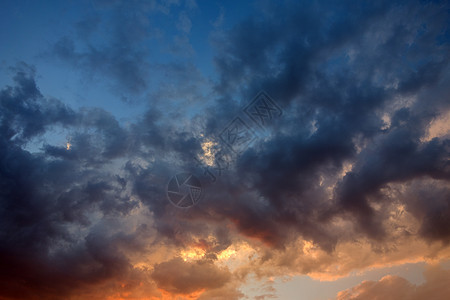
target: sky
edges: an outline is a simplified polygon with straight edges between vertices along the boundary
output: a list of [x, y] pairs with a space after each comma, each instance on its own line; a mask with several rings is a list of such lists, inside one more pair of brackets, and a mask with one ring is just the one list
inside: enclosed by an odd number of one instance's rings
[[450, 2], [446, 1], [266, 1], [143, 0], [0, 1], [0, 300], [25, 299], [109, 299], [225, 300], [242, 299], [268, 300], [443, 299], [450, 298]]

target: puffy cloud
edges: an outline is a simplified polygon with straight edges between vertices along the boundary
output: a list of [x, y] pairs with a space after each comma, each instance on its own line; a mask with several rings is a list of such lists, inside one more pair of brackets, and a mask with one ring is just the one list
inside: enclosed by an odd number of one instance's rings
[[[43, 96], [36, 83], [33, 67], [23, 64], [15, 69], [14, 84], [0, 90], [0, 220], [1, 296], [31, 300], [36, 294], [51, 298], [84, 297], [92, 299], [106, 297], [138, 298], [144, 296], [162, 297], [168, 293], [210, 299], [237, 299], [245, 296], [238, 289], [250, 273], [259, 276], [306, 274], [324, 280], [345, 276], [351, 271], [371, 267], [449, 257], [449, 135], [435, 128], [449, 112], [449, 69], [447, 19], [438, 3], [397, 3], [357, 4], [347, 2], [321, 5], [287, 2], [283, 5], [269, 3], [261, 8], [261, 17], [249, 17], [213, 41], [221, 43], [215, 61], [219, 76], [217, 82], [208, 81], [192, 63], [155, 65], [169, 80], [150, 92], [155, 103], [138, 118], [125, 126], [110, 113], [100, 108], [71, 109], [61, 101]], [[68, 37], [60, 40], [53, 48], [58, 57], [74, 65], [108, 74], [122, 89], [142, 93], [149, 87], [146, 77], [147, 58], [141, 48], [149, 36], [144, 9], [133, 16], [122, 13], [123, 4], [114, 1], [100, 6], [113, 14], [112, 43], [100, 46]], [[203, 157], [206, 143], [230, 155], [217, 135], [260, 88], [266, 89], [283, 110], [283, 115], [265, 129], [254, 144], [232, 160], [226, 170], [214, 182], [194, 158]], [[185, 211], [175, 208], [166, 199], [166, 185], [171, 176], [182, 170], [191, 172], [201, 179], [205, 197], [194, 207]], [[346, 297], [396, 288], [397, 292], [411, 288], [416, 292], [421, 289], [395, 277], [387, 277], [377, 283], [364, 283], [341, 297]], [[62, 129], [69, 133], [71, 148], [45, 141], [40, 149], [31, 151], [29, 146], [55, 129]], [[94, 16], [77, 24], [78, 33], [89, 38], [105, 20]], [[164, 5], [150, 4], [146, 9], [168, 12], [170, 1]], [[186, 16], [180, 16], [180, 29], [189, 32], [190, 26]], [[236, 257], [224, 259], [226, 250], [237, 252]], [[182, 260], [183, 254], [194, 252], [194, 260]], [[199, 110], [180, 110], [188, 104]], [[425, 286], [434, 284], [432, 275]]]
[[[236, 26], [223, 39], [216, 61], [221, 78], [217, 87], [219, 92], [249, 99], [257, 89], [264, 88], [288, 110], [274, 127], [271, 137], [243, 154], [237, 162], [237, 175], [252, 188], [237, 187], [240, 200], [236, 202], [236, 209], [225, 210], [228, 216], [238, 216], [235, 223], [242, 233], [260, 238], [271, 244], [282, 245], [286, 231], [293, 230], [329, 250], [333, 249], [340, 237], [331, 222], [337, 218], [354, 218], [355, 231], [379, 242], [387, 236], [383, 223], [389, 212], [373, 208], [387, 199], [381, 190], [390, 184], [430, 177], [445, 184], [449, 177], [448, 160], [448, 141], [445, 137], [425, 142], [420, 140], [435, 117], [448, 110], [448, 67], [447, 44], [429, 43], [440, 36], [445, 16], [439, 13], [439, 6], [414, 4], [386, 3], [349, 7], [341, 3], [318, 8], [312, 5], [300, 8], [291, 2], [284, 6], [270, 5], [264, 11], [264, 18], [251, 18]], [[216, 109], [228, 113], [235, 108], [232, 102], [219, 99]], [[217, 132], [218, 123], [215, 118], [207, 124]], [[384, 113], [389, 115], [390, 123], [388, 128], [383, 118]], [[347, 164], [352, 164], [352, 169], [341, 174]], [[345, 8], [350, 15], [335, 13]], [[423, 22], [427, 24], [427, 30], [421, 30]], [[408, 45], [414, 45], [414, 50], [407, 50]], [[320, 17], [329, 14], [330, 18]]]
[[352, 299], [422, 299], [433, 299], [440, 300], [447, 299], [450, 292], [450, 287], [446, 283], [450, 278], [450, 271], [442, 269], [438, 266], [429, 266], [424, 273], [425, 279], [426, 280], [423, 284], [417, 285], [412, 284], [403, 278], [389, 275], [382, 278], [378, 281], [365, 281], [355, 287], [339, 293], [337, 299], [341, 300]]

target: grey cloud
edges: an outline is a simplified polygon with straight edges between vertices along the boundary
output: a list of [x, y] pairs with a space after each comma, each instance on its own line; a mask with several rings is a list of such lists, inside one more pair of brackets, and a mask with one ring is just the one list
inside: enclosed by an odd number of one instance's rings
[[[143, 224], [131, 233], [120, 232], [120, 225], [108, 223], [107, 219], [117, 217], [118, 223], [141, 205], [150, 211], [156, 236], [153, 242], [182, 248], [193, 244], [194, 236], [204, 240], [209, 261], [241, 236], [263, 242], [268, 248], [281, 250], [294, 238], [301, 236], [329, 252], [345, 237], [332, 222], [340, 218], [352, 222], [354, 233], [381, 243], [389, 232], [384, 226], [388, 212], [373, 210], [373, 204], [389, 201], [382, 190], [393, 184], [406, 185], [406, 192], [397, 198], [421, 225], [419, 236], [428, 240], [449, 242], [448, 220], [449, 142], [446, 137], [422, 141], [431, 121], [449, 109], [448, 94], [449, 78], [448, 41], [439, 42], [449, 26], [437, 4], [403, 3], [359, 4], [346, 2], [318, 7], [291, 3], [270, 5], [263, 10], [262, 17], [245, 20], [223, 36], [223, 50], [218, 52], [216, 62], [219, 78], [210, 94], [204, 95], [195, 83], [210, 84], [191, 64], [155, 66], [157, 70], [165, 70], [170, 80], [150, 96], [156, 103], [126, 129], [109, 113], [101, 109], [71, 109], [58, 100], [44, 98], [35, 83], [32, 67], [23, 66], [16, 70], [15, 85], [0, 90], [0, 226], [1, 289], [6, 296], [32, 299], [36, 293], [56, 298], [70, 295], [92, 283], [136, 276], [127, 257], [121, 250], [127, 243], [137, 254], [144, 248], [139, 239], [148, 229]], [[69, 36], [55, 44], [54, 53], [72, 65], [106, 74], [127, 91], [140, 92], [147, 87], [147, 60], [140, 43], [147, 38], [147, 24], [141, 19], [122, 15], [117, 18], [124, 28], [113, 27], [112, 42], [103, 47], [87, 44], [83, 51]], [[283, 107], [283, 116], [269, 128], [270, 134], [243, 153], [215, 184], [210, 181], [193, 159], [201, 150], [201, 141], [217, 138], [218, 133], [262, 87]], [[219, 290], [231, 283], [231, 274], [208, 261], [194, 263], [173, 259], [156, 265], [152, 277], [160, 288], [177, 293], [187, 293], [205, 288]], [[164, 196], [168, 179], [182, 169], [201, 176], [206, 197], [191, 210], [181, 211], [171, 205]], [[45, 144], [41, 152], [32, 153], [23, 149], [27, 143], [48, 132], [52, 127], [65, 128], [70, 132], [72, 147], [69, 151], [62, 146]], [[99, 25], [95, 19], [79, 25], [80, 32], [87, 34]], [[93, 223], [93, 214], [100, 215], [102, 226]], [[345, 164], [352, 164], [352, 170], [341, 176]], [[433, 191], [425, 185], [429, 179], [435, 184]], [[178, 109], [190, 104], [190, 114]], [[210, 234], [217, 239], [214, 243], [205, 241]], [[116, 9], [121, 5], [112, 3], [107, 9]], [[384, 123], [383, 114], [388, 115], [390, 124]], [[78, 227], [81, 237], [73, 232]], [[167, 2], [161, 9], [172, 6]]]
[[[250, 190], [267, 198], [269, 205], [254, 201], [255, 207], [249, 207], [251, 214], [244, 214], [244, 205], [240, 201], [228, 216], [238, 216], [238, 224], [252, 224], [257, 228], [261, 226], [261, 232], [255, 231], [255, 235], [262, 234], [264, 241], [273, 242], [272, 236], [281, 237], [284, 224], [297, 228], [298, 232], [330, 250], [339, 238], [326, 226], [330, 216], [344, 216], [348, 213], [356, 217], [356, 230], [378, 240], [383, 238], [383, 215], [377, 215], [369, 204], [368, 196], [375, 195], [390, 182], [403, 182], [427, 176], [448, 181], [448, 140], [438, 140], [422, 143], [420, 139], [432, 119], [442, 111], [448, 110], [446, 93], [436, 94], [436, 90], [444, 90], [448, 82], [448, 44], [440, 44], [435, 40], [447, 27], [444, 14], [439, 13], [440, 5], [389, 3], [349, 7], [341, 2], [317, 11], [313, 6], [300, 8], [293, 5], [268, 7], [266, 18], [251, 18], [238, 25], [222, 38], [222, 44], [216, 62], [220, 77], [216, 90], [221, 94], [230, 96], [217, 101], [216, 109], [222, 111], [225, 119], [235, 108], [231, 95], [250, 100], [257, 89], [264, 88], [286, 108], [283, 118], [274, 128], [275, 136], [254, 149], [249, 149], [237, 162], [238, 172], [234, 174], [244, 182], [249, 181]], [[354, 163], [353, 170], [336, 186], [334, 199], [328, 200], [319, 184], [321, 174], [338, 176], [346, 162]], [[391, 127], [386, 131], [380, 114], [400, 98], [406, 98], [418, 94], [418, 99], [412, 107], [400, 109], [393, 114]], [[345, 9], [352, 11], [332, 18], [320, 18], [324, 14]], [[207, 123], [214, 131], [219, 120], [211, 118]], [[273, 235], [264, 235], [263, 224], [268, 226]], [[238, 225], [244, 234], [250, 234], [246, 226]], [[314, 122], [315, 132], [309, 130]], [[246, 197], [245, 204], [253, 201]], [[359, 153], [362, 142], [364, 149]]]

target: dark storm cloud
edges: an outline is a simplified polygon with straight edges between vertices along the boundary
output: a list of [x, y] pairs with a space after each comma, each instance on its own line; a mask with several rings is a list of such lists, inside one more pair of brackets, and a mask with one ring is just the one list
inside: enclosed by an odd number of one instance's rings
[[[450, 141], [434, 139], [426, 143], [420, 143], [420, 137], [423, 132], [415, 132], [414, 127], [426, 128], [416, 117], [408, 115], [408, 111], [401, 110], [393, 119], [393, 124], [388, 133], [376, 140], [373, 146], [361, 153], [353, 171], [345, 176], [338, 190], [340, 203], [344, 209], [355, 212], [360, 219], [359, 224], [373, 237], [383, 233], [381, 223], [371, 224], [375, 217], [374, 212], [370, 207], [367, 197], [376, 194], [382, 187], [391, 182], [403, 182], [418, 178], [429, 177], [446, 181], [450, 180], [449, 163], [450, 153], [449, 149]], [[406, 123], [398, 124], [399, 119]]]
[[218, 86], [220, 91], [229, 91], [241, 87], [248, 87], [252, 89], [248, 96], [263, 88], [282, 102], [291, 100], [294, 96], [303, 90], [319, 59], [351, 39], [355, 39], [369, 24], [387, 10], [388, 6], [382, 2], [376, 4], [360, 3], [355, 5], [331, 3], [325, 3], [319, 6], [309, 3], [296, 3], [288, 1], [283, 5], [269, 2], [262, 10], [262, 17], [249, 18], [231, 30], [224, 40], [220, 39], [216, 41], [222, 54], [216, 57], [216, 63], [220, 72], [221, 80]]
[[440, 240], [447, 244], [450, 242], [449, 206], [450, 202], [450, 186], [439, 184], [439, 181], [435, 182], [429, 180], [422, 182], [418, 180], [415, 180], [406, 186], [405, 192], [399, 193], [399, 197], [403, 199], [407, 205], [406, 209], [414, 215], [421, 222], [419, 233], [422, 237], [429, 241]]
[[[113, 240], [105, 237], [100, 231], [96, 238], [93, 231], [87, 235], [86, 240], [79, 240], [70, 229], [78, 227], [85, 228], [91, 224], [91, 212], [96, 211], [106, 216], [120, 216], [128, 213], [137, 204], [124, 192], [124, 181], [100, 168], [95, 168], [95, 159], [105, 162], [119, 153], [123, 153], [123, 146], [118, 141], [123, 133], [115, 120], [106, 112], [99, 110], [75, 112], [56, 100], [49, 100], [42, 96], [35, 84], [32, 70], [29, 66], [21, 65], [14, 76], [15, 86], [2, 89], [0, 96], [0, 118], [1, 122], [0, 147], [0, 179], [1, 185], [0, 200], [0, 226], [1, 288], [3, 295], [20, 299], [33, 298], [37, 295], [62, 298], [73, 289], [120, 275], [130, 267], [124, 255], [118, 252], [112, 244]], [[83, 141], [83, 137], [93, 140], [92, 136], [75, 137], [73, 141], [74, 152], [53, 146], [47, 145], [43, 154], [32, 154], [21, 147], [55, 126], [75, 128], [86, 127], [97, 129], [97, 139], [103, 141], [104, 147], [95, 147], [91, 144], [98, 141]]]
[[[151, 109], [127, 129], [123, 128], [111, 114], [99, 108], [82, 108], [76, 111], [65, 106], [60, 100], [44, 98], [36, 84], [33, 68], [24, 63], [15, 68], [14, 85], [3, 88], [0, 92], [0, 163], [0, 226], [2, 230], [0, 234], [1, 283], [3, 294], [20, 299], [31, 298], [36, 294], [61, 299], [72, 294], [90, 290], [90, 286], [106, 282], [145, 276], [132, 268], [126, 256], [119, 248], [124, 248], [132, 252], [142, 251], [145, 247], [142, 243], [151, 231], [144, 222], [134, 231], [127, 233], [121, 231], [122, 220], [141, 203], [150, 209], [157, 219], [155, 226], [161, 237], [157, 242], [172, 236], [175, 230], [172, 223], [164, 223], [164, 213], [170, 205], [165, 196], [166, 181], [182, 164], [164, 157], [170, 153], [177, 159], [188, 161], [201, 149], [199, 143], [186, 128], [162, 123], [158, 111]], [[29, 152], [26, 148], [46, 134], [56, 134], [60, 128], [68, 132], [70, 148], [44, 143], [40, 152]], [[109, 217], [120, 221], [101, 227], [98, 223], [108, 223]], [[173, 244], [185, 245], [175, 240]], [[119, 228], [115, 234], [113, 228]], [[118, 170], [114, 164], [121, 166]]]
[[[222, 50], [216, 60], [221, 78], [216, 88], [218, 100], [205, 123], [208, 136], [215, 135], [238, 110], [238, 105], [232, 100], [237, 92], [250, 100], [253, 92], [260, 87], [267, 88], [286, 111], [274, 128], [275, 136], [262, 142], [239, 157], [236, 172], [232, 171], [218, 183], [204, 186], [210, 193], [193, 213], [178, 215], [186, 230], [201, 233], [193, 224], [197, 218], [217, 225], [223, 220], [230, 220], [243, 235], [257, 238], [274, 247], [281, 247], [292, 238], [292, 230], [319, 244], [330, 252], [341, 236], [328, 222], [336, 217], [354, 216], [356, 231], [378, 240], [385, 235], [383, 223], [386, 214], [375, 212], [371, 206], [372, 198], [379, 195], [380, 189], [391, 183], [405, 182], [426, 176], [438, 179], [448, 180], [448, 141], [444, 139], [420, 142], [430, 123], [440, 112], [448, 110], [445, 86], [448, 82], [448, 44], [436, 41], [446, 29], [446, 14], [442, 13], [439, 6], [417, 3], [413, 5], [387, 4], [380, 5], [365, 5], [348, 7], [342, 4], [327, 8], [301, 7], [292, 4], [282, 7], [267, 8], [264, 18], [249, 19], [234, 28], [222, 40]], [[172, 208], [159, 195], [164, 192], [164, 182], [176, 169], [157, 163], [152, 171], [138, 171], [129, 164], [136, 194], [154, 211], [159, 219], [157, 225], [163, 234], [176, 240], [179, 220], [172, 219]], [[155, 149], [180, 152], [180, 170], [184, 164], [190, 171], [195, 163], [191, 159], [200, 151], [199, 142], [188, 135], [165, 126], [163, 133], [149, 129], [144, 133], [160, 141]], [[353, 163], [353, 168], [337, 185], [331, 202], [327, 191], [320, 185], [321, 177], [338, 177], [346, 163]], [[417, 96], [415, 104], [408, 108], [395, 108], [400, 99]], [[384, 112], [390, 114], [391, 122], [387, 129], [382, 116]], [[153, 124], [158, 115], [154, 113], [143, 122]], [[154, 185], [148, 183], [158, 171], [161, 175]], [[336, 13], [349, 9], [349, 14]], [[323, 13], [330, 18], [319, 18]], [[159, 128], [152, 126], [140, 126], [144, 128]]]
[[[11, 139], [20, 144], [33, 137], [44, 133], [49, 125], [56, 124], [64, 125], [73, 124], [75, 121], [75, 115], [73, 111], [62, 103], [55, 100], [44, 99], [37, 87], [33, 77], [28, 75], [29, 72], [33, 73], [34, 69], [26, 64], [22, 64], [17, 71], [14, 79], [16, 86], [7, 88], [2, 90], [0, 95], [1, 99], [0, 107], [2, 112], [1, 128], [0, 129], [2, 137], [7, 139]], [[44, 102], [43, 106], [39, 105]]]
[[[326, 222], [332, 216], [350, 214], [357, 218], [355, 230], [377, 239], [383, 236], [383, 215], [377, 215], [370, 206], [368, 196], [374, 195], [390, 182], [403, 182], [427, 176], [438, 179], [449, 180], [448, 162], [449, 156], [448, 139], [420, 142], [433, 118], [449, 109], [448, 102], [449, 47], [448, 40], [438, 42], [448, 30], [448, 13], [438, 4], [412, 2], [350, 5], [346, 3], [316, 6], [304, 4], [270, 5], [266, 8], [264, 18], [253, 17], [238, 25], [220, 40], [220, 54], [215, 58], [220, 77], [216, 90], [224, 94], [241, 94], [249, 100], [258, 89], [264, 88], [288, 110], [274, 130], [281, 132], [258, 148], [249, 150], [239, 158], [237, 176], [267, 200], [260, 202], [248, 198], [240, 200], [227, 216], [237, 218], [238, 228], [245, 234], [256, 236], [271, 243], [275, 240], [282, 241], [284, 223], [294, 227], [304, 236], [317, 242], [327, 249], [331, 249], [338, 237], [327, 229]], [[354, 169], [344, 177], [335, 190], [335, 200], [329, 201], [319, 184], [321, 175], [338, 176], [344, 163], [354, 163]], [[412, 107], [391, 109], [401, 98], [414, 97], [418, 98]], [[226, 113], [236, 108], [228, 98], [228, 102], [220, 100], [216, 108]], [[392, 125], [386, 130], [382, 113], [391, 115]], [[215, 127], [218, 121], [214, 118], [208, 125]], [[361, 153], [359, 147], [365, 147]]]
[[[0, 90], [0, 271], [2, 296], [33, 299], [35, 293], [61, 299], [80, 290], [115, 279], [151, 277], [158, 287], [174, 293], [189, 293], [204, 289], [219, 289], [230, 283], [230, 272], [207, 261], [185, 262], [179, 258], [155, 262], [153, 273], [136, 274], [123, 248], [137, 254], [145, 248], [143, 241], [150, 229], [157, 230], [152, 245], [160, 243], [181, 248], [201, 244], [210, 260], [241, 236], [250, 237], [279, 250], [299, 235], [331, 252], [344, 235], [332, 225], [336, 218], [351, 220], [355, 232], [381, 242], [388, 233], [384, 225], [388, 212], [373, 210], [373, 204], [387, 202], [383, 189], [392, 184], [412, 184], [399, 200], [422, 224], [419, 234], [429, 240], [449, 240], [448, 182], [450, 178], [449, 161], [450, 141], [445, 137], [423, 140], [431, 121], [449, 109], [449, 54], [447, 4], [419, 3], [378, 4], [345, 2], [318, 5], [287, 3], [264, 6], [260, 17], [248, 18], [223, 35], [216, 59], [219, 80], [214, 87], [214, 103], [201, 103], [207, 114], [180, 109], [185, 104], [196, 104], [207, 99], [195, 83], [210, 84], [189, 64], [155, 66], [173, 78], [174, 85], [164, 84], [152, 96], [158, 103], [125, 129], [110, 113], [101, 109], [72, 110], [60, 101], [44, 97], [38, 89], [31, 66], [22, 65], [15, 70], [14, 85]], [[147, 88], [147, 60], [140, 43], [148, 37], [148, 27], [134, 7], [129, 14], [120, 14], [120, 2], [104, 3], [100, 8], [115, 9], [110, 43], [102, 46], [89, 44], [89, 39], [103, 22], [95, 16], [77, 24], [78, 33], [87, 38], [83, 43], [66, 36], [55, 44], [54, 54], [73, 65], [107, 74], [127, 91], [140, 92]], [[258, 141], [235, 160], [235, 164], [215, 183], [210, 182], [194, 159], [202, 151], [201, 142], [208, 138], [214, 139], [226, 123], [239, 112], [240, 103], [251, 100], [258, 89], [265, 89], [283, 108], [283, 116], [269, 128], [272, 135]], [[166, 200], [165, 191], [168, 179], [183, 169], [201, 176], [206, 197], [191, 210], [179, 210]], [[70, 134], [71, 150], [62, 145], [44, 144], [40, 153], [24, 150], [36, 139], [52, 132], [52, 128], [65, 128]], [[140, 224], [130, 233], [123, 232], [121, 220], [141, 205], [150, 210], [152, 225]], [[352, 164], [352, 171], [341, 174], [346, 164]], [[436, 186], [431, 190], [423, 180], [432, 180]], [[197, 127], [206, 134], [200, 139]], [[214, 243], [206, 239], [213, 235]]]

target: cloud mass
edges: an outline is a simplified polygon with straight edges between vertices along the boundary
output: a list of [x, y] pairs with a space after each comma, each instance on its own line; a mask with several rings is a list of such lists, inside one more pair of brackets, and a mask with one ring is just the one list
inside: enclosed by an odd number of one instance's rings
[[[448, 271], [436, 265], [450, 258], [450, 123], [449, 6], [447, 2], [425, 1], [338, 2], [266, 2], [243, 8], [241, 15], [228, 5], [214, 7], [192, 1], [94, 1], [66, 16], [68, 30], [52, 31], [42, 52], [33, 54], [36, 60], [10, 59], [4, 51], [0, 93], [0, 299], [237, 299], [270, 297], [276, 290], [253, 292], [247, 287], [253, 279], [306, 275], [318, 280], [336, 280], [354, 272], [387, 266], [426, 261], [425, 282], [416, 285], [390, 273], [376, 282], [368, 280], [333, 295], [338, 299], [446, 299], [450, 292], [442, 283], [448, 281]], [[200, 180], [204, 195], [196, 205], [184, 210], [167, 200], [167, 183], [179, 172], [190, 172]], [[261, 90], [267, 91], [281, 113], [261, 128], [243, 110]], [[223, 142], [221, 134], [237, 116], [256, 138], [238, 154]], [[71, 79], [64, 94], [52, 96], [56, 91], [48, 81], [56, 73]], [[91, 82], [96, 86], [93, 92], [78, 88]], [[134, 114], [131, 118], [119, 107], [126, 107]], [[14, 10], [14, 4], [5, 3], [5, 10]]]

